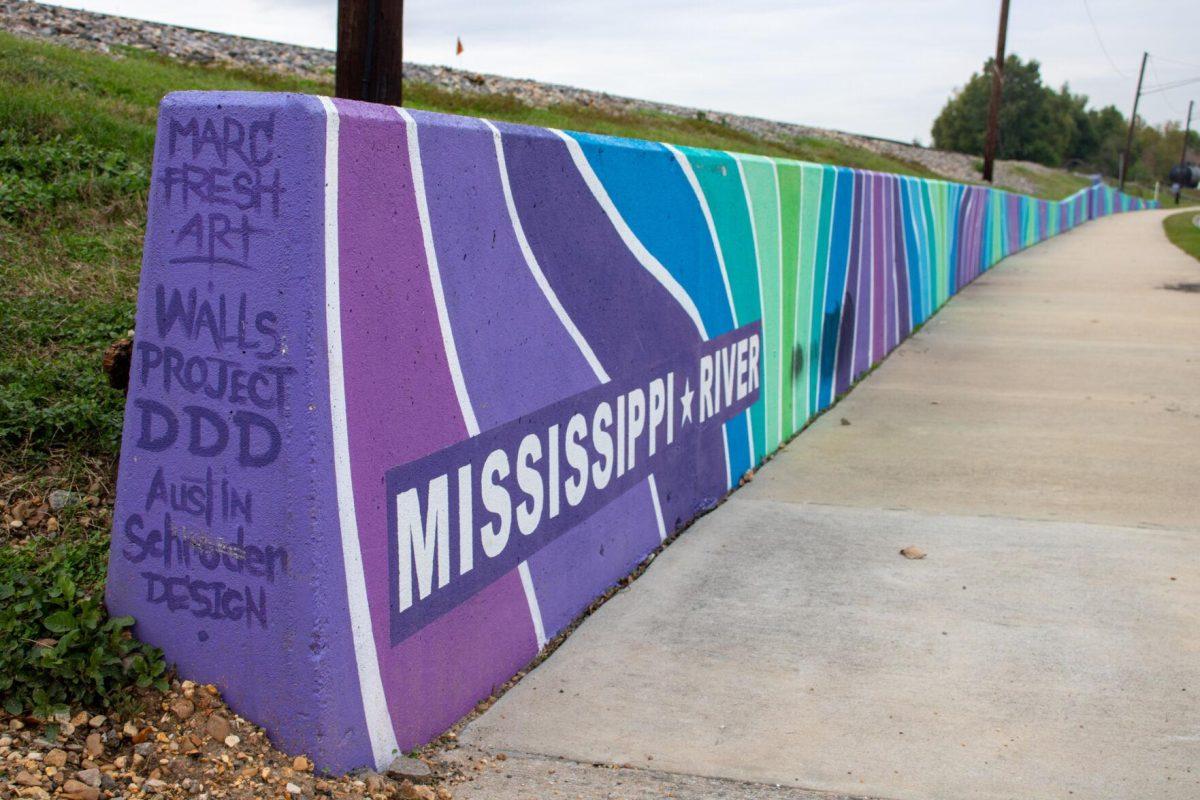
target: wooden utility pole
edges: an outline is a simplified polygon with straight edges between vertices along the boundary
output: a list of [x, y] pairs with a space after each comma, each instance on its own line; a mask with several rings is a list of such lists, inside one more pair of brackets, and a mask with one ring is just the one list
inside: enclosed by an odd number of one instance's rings
[[998, 148], [998, 128], [1006, 44], [1006, 33], [1009, 10], [1009, 0], [1002, 0], [998, 33], [996, 54], [993, 66], [993, 76], [984, 151], [983, 180], [993, 182], [994, 161]]
[[1123, 192], [1129, 169], [1130, 156], [1136, 122], [1136, 117], [1146, 65], [1149, 53], [1144, 52], [1139, 73], [1134, 103], [1127, 135], [1126, 145], [1123, 154], [1120, 176], [1119, 189]]
[[403, 0], [339, 0], [338, 7], [335, 95], [340, 98], [354, 99], [399, 106], [402, 102], [402, 42]]

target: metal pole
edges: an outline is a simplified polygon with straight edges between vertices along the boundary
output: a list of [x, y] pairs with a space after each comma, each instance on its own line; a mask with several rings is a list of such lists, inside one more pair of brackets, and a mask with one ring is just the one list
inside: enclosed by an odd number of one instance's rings
[[995, 58], [993, 65], [993, 77], [989, 107], [984, 152], [983, 181], [993, 182], [994, 161], [998, 148], [998, 122], [1005, 56], [1006, 33], [1009, 9], [1009, 0], [1002, 0]]
[[396, 105], [402, 105], [402, 79], [403, 71], [402, 44], [403, 0], [339, 0], [335, 90], [336, 97]]
[[1120, 178], [1119, 188], [1123, 192], [1129, 169], [1129, 162], [1136, 120], [1137, 109], [1147, 61], [1148, 53], [1144, 51], [1141, 64], [1130, 122], [1125, 149], [1123, 155]]

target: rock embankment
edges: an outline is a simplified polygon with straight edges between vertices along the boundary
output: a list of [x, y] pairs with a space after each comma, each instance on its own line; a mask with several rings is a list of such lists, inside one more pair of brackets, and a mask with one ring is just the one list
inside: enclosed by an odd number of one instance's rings
[[[0, 27], [14, 34], [108, 53], [114, 45], [142, 49], [187, 62], [265, 69], [331, 80], [335, 54], [328, 50], [247, 38], [47, 5], [26, 0], [0, 0]], [[573, 103], [615, 113], [647, 111], [685, 117], [701, 117], [768, 140], [788, 140], [800, 137], [819, 137], [917, 164], [947, 179], [964, 182], [979, 182], [978, 158], [894, 141], [790, 123], [653, 102], [531, 80], [470, 72], [447, 67], [405, 63], [406, 78], [450, 91], [511, 96], [534, 107]], [[1035, 190], [1026, 173], [1047, 171], [1046, 167], [1026, 162], [998, 162], [997, 184], [1028, 193]]]

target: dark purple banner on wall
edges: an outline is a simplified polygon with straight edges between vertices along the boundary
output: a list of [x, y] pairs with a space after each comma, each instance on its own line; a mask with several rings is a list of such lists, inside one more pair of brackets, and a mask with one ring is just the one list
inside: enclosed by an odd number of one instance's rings
[[683, 447], [701, 432], [746, 412], [760, 397], [761, 325], [757, 321], [699, 345], [690, 355], [645, 371], [637, 377], [605, 383], [411, 463], [391, 469], [387, 475], [391, 639], [394, 645], [460, 604], [653, 473], [673, 449]]

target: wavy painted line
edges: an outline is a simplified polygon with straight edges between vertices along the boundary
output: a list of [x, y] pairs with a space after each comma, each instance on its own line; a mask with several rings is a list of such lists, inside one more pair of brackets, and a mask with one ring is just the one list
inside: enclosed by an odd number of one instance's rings
[[340, 278], [338, 213], [339, 177], [338, 171], [339, 123], [338, 113], [330, 98], [320, 97], [326, 116], [324, 226], [327, 349], [335, 479], [343, 559], [352, 636], [366, 729], [376, 767], [383, 768], [399, 749], [386, 701], [375, 644], [367, 596], [365, 569], [360, 547], [350, 462], [341, 327]]
[[440, 328], [446, 354], [448, 367], [469, 436], [477, 436], [480, 431], [476, 416], [465, 382], [449, 317], [438, 264], [425, 189], [417, 126], [411, 115], [405, 109], [396, 107], [396, 111], [405, 122], [409, 155], [418, 211]]
[[502, 188], [507, 209], [519, 247], [529, 269], [555, 314], [601, 383], [608, 383], [610, 378], [591, 347], [565, 309], [557, 295], [551, 287], [530, 246], [517, 212], [513, 196], [502, 144], [501, 133], [491, 121], [483, 120], [484, 124], [492, 131]]

